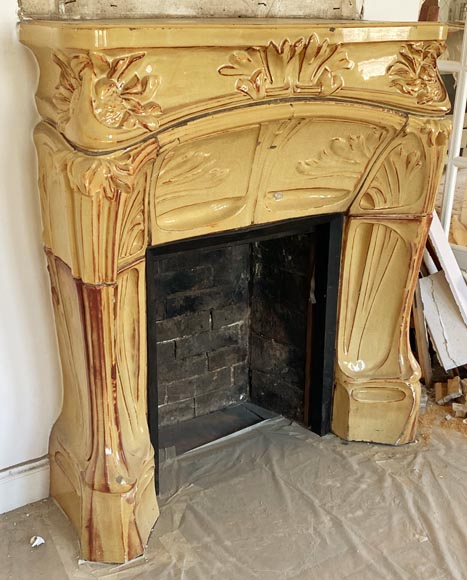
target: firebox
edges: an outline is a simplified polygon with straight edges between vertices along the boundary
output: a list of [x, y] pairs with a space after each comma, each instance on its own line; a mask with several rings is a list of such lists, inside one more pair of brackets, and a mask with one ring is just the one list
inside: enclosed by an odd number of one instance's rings
[[[445, 156], [450, 124], [443, 119], [450, 105], [436, 66], [448, 28], [437, 23], [402, 24], [295, 20], [178, 20], [22, 22], [20, 39], [33, 50], [41, 71], [35, 100], [42, 119], [35, 130], [44, 243], [49, 270], [64, 386], [63, 408], [50, 436], [51, 493], [79, 532], [82, 558], [119, 563], [141, 554], [159, 512], [155, 490], [156, 396], [160, 390], [160, 419], [166, 423], [209, 410], [249, 394], [255, 401], [303, 419], [319, 434], [330, 429], [343, 439], [400, 445], [414, 440], [420, 399], [420, 369], [410, 350], [409, 324], [412, 299]], [[288, 235], [287, 255], [310, 244], [309, 263], [291, 280], [278, 255]], [[230, 311], [220, 288], [244, 301], [242, 309]], [[292, 307], [303, 315], [292, 333], [285, 321]], [[247, 278], [227, 281], [243, 261]], [[309, 309], [306, 295], [313, 279], [316, 304]], [[300, 356], [292, 347], [306, 333]], [[293, 294], [300, 279], [304, 281], [300, 299]], [[270, 351], [285, 363], [274, 368]], [[188, 314], [195, 331], [182, 328]], [[208, 301], [210, 282], [219, 281]]]
[[148, 316], [148, 411], [151, 440], [156, 451], [161, 445], [161, 428], [176, 424], [183, 432], [187, 421], [242, 402], [248, 401], [307, 425], [321, 435], [330, 431], [334, 369], [337, 304], [343, 217], [342, 213], [292, 220], [225, 233], [203, 236], [150, 248], [146, 256]]

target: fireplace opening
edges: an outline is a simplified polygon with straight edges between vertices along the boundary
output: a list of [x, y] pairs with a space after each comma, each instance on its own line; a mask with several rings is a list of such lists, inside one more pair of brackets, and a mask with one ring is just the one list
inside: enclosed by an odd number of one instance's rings
[[151, 438], [156, 454], [171, 447], [178, 454], [258, 422], [274, 414], [280, 414], [303, 424], [321, 435], [330, 431], [334, 364], [337, 304], [343, 215], [334, 214], [293, 220], [183, 240], [149, 248], [147, 255], [148, 342], [148, 416]]

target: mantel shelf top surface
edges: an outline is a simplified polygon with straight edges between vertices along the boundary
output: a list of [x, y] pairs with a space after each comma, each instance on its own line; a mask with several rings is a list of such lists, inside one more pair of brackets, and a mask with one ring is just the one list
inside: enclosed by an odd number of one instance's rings
[[364, 43], [373, 42], [445, 40], [447, 33], [448, 25], [436, 23], [400, 23], [331, 20], [287, 19], [233, 18], [193, 19], [179, 18], [181, 19], [141, 19], [66, 21], [59, 20], [49, 21], [23, 21], [20, 26], [21, 40], [27, 45], [92, 49], [134, 48], [139, 47], [160, 47], [229, 46], [252, 42], [269, 41], [277, 35], [293, 38], [315, 32], [326, 34], [332, 42]]

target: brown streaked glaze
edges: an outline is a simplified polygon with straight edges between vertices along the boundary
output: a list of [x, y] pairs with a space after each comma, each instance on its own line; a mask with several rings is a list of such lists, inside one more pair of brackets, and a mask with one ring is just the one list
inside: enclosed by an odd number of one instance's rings
[[158, 514], [154, 485], [154, 455], [147, 427], [145, 252], [149, 245], [303, 216], [341, 212], [347, 215], [343, 248], [333, 420], [333, 431], [345, 439], [400, 444], [414, 440], [420, 396], [419, 367], [411, 352], [408, 337], [410, 307], [450, 131], [444, 116], [449, 104], [435, 64], [447, 30], [439, 24], [388, 25], [384, 23], [243, 20], [228, 21], [23, 22], [20, 28], [21, 40], [33, 50], [41, 69], [36, 103], [43, 120], [36, 129], [44, 244], [47, 252], [64, 385], [64, 405], [50, 438], [51, 492], [72, 521], [80, 537], [82, 558], [119, 563], [141, 555]]

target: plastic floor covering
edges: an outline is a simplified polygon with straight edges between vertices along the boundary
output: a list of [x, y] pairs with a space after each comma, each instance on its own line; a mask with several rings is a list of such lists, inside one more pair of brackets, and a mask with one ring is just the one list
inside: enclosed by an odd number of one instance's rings
[[[385, 579], [465, 580], [467, 576], [467, 437], [433, 424], [418, 443], [398, 448], [360, 443], [346, 443], [331, 435], [321, 438], [282, 418], [275, 418], [164, 463], [161, 470], [161, 516], [152, 534], [146, 555], [126, 565], [102, 565], [79, 561], [77, 539], [69, 523], [51, 500], [39, 502], [0, 517], [0, 580], [80, 580], [98, 578], [113, 580], [373, 580]], [[44, 536], [45, 544], [37, 548], [30, 548], [29, 539], [34, 535]]]

